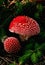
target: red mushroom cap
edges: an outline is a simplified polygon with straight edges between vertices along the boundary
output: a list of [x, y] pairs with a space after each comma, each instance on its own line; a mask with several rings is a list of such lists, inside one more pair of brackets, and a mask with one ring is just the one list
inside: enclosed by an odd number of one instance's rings
[[33, 19], [27, 16], [18, 16], [12, 20], [9, 27], [9, 31], [15, 33], [22, 35], [31, 36], [36, 35], [40, 32], [40, 28], [38, 23], [36, 23], [38, 22]]
[[4, 48], [6, 52], [11, 53], [15, 53], [19, 51], [21, 46], [20, 45], [19, 41], [14, 37], [9, 37], [5, 39], [4, 44]]

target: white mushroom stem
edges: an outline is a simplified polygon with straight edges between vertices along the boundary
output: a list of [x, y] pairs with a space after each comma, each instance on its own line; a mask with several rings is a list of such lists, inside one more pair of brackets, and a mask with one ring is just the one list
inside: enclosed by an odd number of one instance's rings
[[23, 41], [28, 40], [29, 37], [25, 35], [19, 35], [19, 36], [22, 42]]

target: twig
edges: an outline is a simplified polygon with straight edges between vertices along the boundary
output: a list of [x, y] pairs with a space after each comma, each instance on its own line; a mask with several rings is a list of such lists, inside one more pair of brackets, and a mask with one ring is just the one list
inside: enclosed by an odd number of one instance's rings
[[1, 65], [2, 61], [1, 59], [0, 64]]
[[6, 60], [12, 63], [14, 62], [12, 61], [7, 58], [5, 58]]
[[1, 59], [8, 63], [8, 61], [4, 58], [0, 56]]
[[5, 62], [4, 62], [0, 65], [5, 65]]
[[11, 1], [9, 5], [6, 7], [9, 8], [13, 3], [17, 2], [14, 0], [12, 1]]

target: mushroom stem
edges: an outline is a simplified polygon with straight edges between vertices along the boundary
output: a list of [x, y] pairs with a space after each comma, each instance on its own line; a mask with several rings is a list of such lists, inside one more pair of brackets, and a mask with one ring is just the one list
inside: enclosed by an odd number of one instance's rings
[[29, 37], [25, 35], [19, 35], [19, 36], [22, 42], [23, 41], [28, 40]]

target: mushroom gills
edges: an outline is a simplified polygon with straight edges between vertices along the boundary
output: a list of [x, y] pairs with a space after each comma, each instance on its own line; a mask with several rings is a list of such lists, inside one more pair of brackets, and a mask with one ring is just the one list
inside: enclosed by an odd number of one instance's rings
[[23, 41], [28, 40], [29, 37], [25, 35], [19, 35], [19, 36], [22, 42]]

